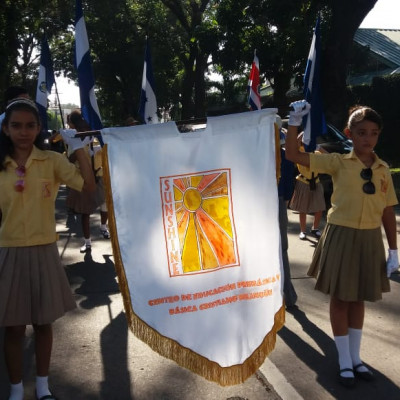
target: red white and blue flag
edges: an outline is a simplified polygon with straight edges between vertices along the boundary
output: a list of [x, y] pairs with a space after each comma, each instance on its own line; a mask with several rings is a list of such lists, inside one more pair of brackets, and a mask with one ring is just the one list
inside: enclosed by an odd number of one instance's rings
[[248, 102], [251, 110], [261, 110], [261, 100], [259, 90], [260, 83], [259, 72], [259, 61], [257, 56], [255, 52], [249, 79], [248, 84]]

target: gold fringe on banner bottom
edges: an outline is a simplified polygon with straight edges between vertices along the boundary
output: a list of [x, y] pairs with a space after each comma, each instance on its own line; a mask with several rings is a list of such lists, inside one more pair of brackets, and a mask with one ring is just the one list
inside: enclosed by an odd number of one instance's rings
[[154, 351], [201, 376], [222, 386], [234, 385], [242, 383], [248, 378], [256, 372], [265, 360], [269, 353], [274, 349], [276, 341], [276, 333], [283, 327], [285, 320], [285, 308], [283, 304], [274, 317], [274, 325], [261, 344], [246, 361], [241, 364], [235, 365], [228, 367], [222, 367], [217, 363], [210, 360], [181, 345], [174, 340], [162, 335], [147, 324], [135, 314], [132, 308], [130, 292], [121, 256], [116, 227], [116, 223], [113, 205], [107, 149], [107, 144], [102, 148], [103, 174], [109, 219], [109, 227], [111, 231], [111, 239], [114, 257], [116, 271], [118, 278], [120, 290], [122, 294], [125, 312], [129, 327], [136, 336], [150, 346]]

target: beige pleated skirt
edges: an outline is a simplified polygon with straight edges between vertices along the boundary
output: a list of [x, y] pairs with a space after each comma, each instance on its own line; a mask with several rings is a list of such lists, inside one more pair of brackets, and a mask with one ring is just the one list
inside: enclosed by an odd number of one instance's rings
[[302, 180], [296, 180], [295, 188], [290, 202], [289, 204], [289, 208], [295, 211], [302, 213], [314, 213], [320, 211], [324, 211], [326, 208], [322, 183], [318, 182], [316, 184], [316, 189], [311, 191], [310, 189], [310, 185], [301, 181]]
[[93, 193], [82, 191], [80, 192], [70, 188], [69, 187], [66, 202], [66, 206], [73, 211], [78, 214], [92, 214], [105, 200], [104, 185], [103, 180], [100, 176], [97, 180], [96, 189]]
[[382, 299], [382, 292], [390, 292], [390, 284], [386, 274], [386, 263], [384, 246], [382, 237], [381, 228], [371, 229], [355, 229], [331, 224], [327, 224], [315, 250], [308, 274], [317, 278], [315, 289], [344, 301], [374, 301]]
[[39, 325], [51, 323], [76, 307], [65, 271], [61, 263], [56, 243], [46, 244], [46, 245], [23, 247], [0, 248], [0, 326], [13, 326], [37, 324]]

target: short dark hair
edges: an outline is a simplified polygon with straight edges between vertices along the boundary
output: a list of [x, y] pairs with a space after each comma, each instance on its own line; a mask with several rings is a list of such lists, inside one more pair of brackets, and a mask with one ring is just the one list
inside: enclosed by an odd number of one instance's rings
[[26, 88], [22, 86], [11, 86], [7, 88], [4, 93], [4, 109], [10, 101], [14, 99], [23, 94], [28, 94], [28, 92]]

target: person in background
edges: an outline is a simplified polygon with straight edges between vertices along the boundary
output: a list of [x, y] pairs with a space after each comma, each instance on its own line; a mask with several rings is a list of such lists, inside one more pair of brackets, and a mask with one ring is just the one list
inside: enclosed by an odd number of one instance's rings
[[[296, 182], [294, 192], [289, 204], [289, 208], [299, 213], [300, 232], [299, 237], [300, 240], [306, 240], [307, 236], [307, 231], [306, 227], [307, 219], [307, 214], [313, 214], [313, 222], [310, 234], [319, 240], [321, 234], [319, 226], [323, 211], [326, 209], [323, 187], [318, 178], [318, 173], [311, 171], [310, 169], [298, 164], [299, 173], [296, 178]], [[302, 143], [303, 133], [300, 133], [297, 138], [300, 151], [304, 152], [304, 147]]]
[[[30, 97], [25, 87], [19, 86], [11, 86], [6, 89], [6, 90], [4, 94], [4, 108], [13, 100], [19, 98], [24, 98], [29, 99]], [[0, 126], [5, 116], [5, 112], [0, 115]]]
[[[96, 189], [95, 193], [80, 192], [73, 189], [69, 190], [67, 195], [66, 206], [74, 212], [81, 215], [81, 221], [84, 238], [84, 242], [80, 249], [81, 254], [91, 250], [90, 215], [94, 213], [97, 208], [100, 207], [100, 214], [101, 220], [100, 231], [104, 238], [109, 239], [110, 235], [107, 227], [108, 213], [106, 206], [104, 188], [102, 180], [102, 168], [98, 161], [102, 159], [99, 152], [95, 157], [93, 142], [85, 147], [88, 160], [91, 162], [94, 173], [96, 177]], [[71, 129], [75, 129], [79, 132], [91, 131], [89, 124], [84, 119], [80, 110], [74, 110], [68, 115], [67, 120], [68, 124]], [[71, 162], [76, 162], [73, 152], [68, 151], [68, 157]]]
[[79, 139], [74, 139], [66, 132], [62, 132], [64, 139], [75, 152], [80, 167], [80, 171], [62, 155], [51, 151], [43, 150], [39, 112], [34, 102], [26, 99], [16, 99], [7, 106], [0, 134], [0, 206], [1, 215], [0, 236], [0, 326], [5, 327], [4, 342], [4, 354], [11, 387], [9, 400], [24, 400], [23, 375], [23, 345], [26, 325], [33, 325], [35, 337], [36, 370], [37, 370], [35, 398], [39, 400], [55, 400], [49, 389], [48, 380], [53, 339], [52, 322], [76, 307], [66, 275], [61, 263], [56, 242], [55, 201], [60, 184], [65, 184], [77, 190], [95, 191], [95, 182], [92, 170], [82, 148], [85, 144]]
[[297, 300], [297, 294], [291, 280], [291, 274], [288, 253], [288, 237], [287, 233], [288, 225], [288, 217], [287, 212], [288, 202], [292, 195], [294, 187], [294, 164], [290, 161], [286, 159], [284, 147], [285, 142], [286, 130], [282, 126], [281, 116], [277, 115], [276, 124], [280, 133], [280, 154], [281, 158], [280, 171], [280, 177], [278, 185], [279, 211], [279, 224], [281, 240], [282, 259], [284, 274], [284, 285], [283, 289], [286, 308], [290, 308], [294, 306]]
[[[304, 153], [299, 150], [297, 142], [297, 130], [304, 116], [309, 112], [310, 106], [305, 100], [292, 103], [293, 110], [290, 114], [288, 132], [286, 140], [286, 156], [292, 161], [314, 170], [332, 175], [333, 185], [332, 204], [327, 216], [327, 224], [317, 245], [308, 274], [317, 278], [315, 289], [330, 295], [330, 320], [339, 360], [338, 382], [347, 387], [355, 386], [355, 377], [368, 381], [375, 379], [373, 373], [360, 359], [360, 349], [365, 309], [365, 300], [373, 302], [382, 299], [382, 293], [390, 291], [389, 277], [399, 266], [395, 212], [393, 206], [398, 204], [389, 167], [374, 151], [382, 130], [382, 119], [376, 111], [367, 106], [358, 106], [350, 109], [345, 133], [353, 140], [353, 150], [348, 154], [329, 153], [331, 154]], [[386, 260], [381, 228], [382, 224], [384, 228], [388, 245], [388, 256]]]
[[130, 116], [128, 116], [125, 121], [124, 124], [124, 126], [133, 126], [140, 125], [140, 122], [135, 119], [134, 117]]

